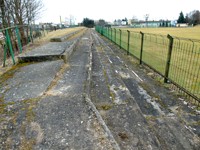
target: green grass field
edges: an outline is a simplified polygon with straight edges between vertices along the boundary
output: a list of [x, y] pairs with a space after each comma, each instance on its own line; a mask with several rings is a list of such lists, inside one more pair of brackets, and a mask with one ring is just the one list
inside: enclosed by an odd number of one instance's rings
[[127, 30], [139, 32], [142, 31], [140, 32], [148, 33], [164, 35], [170, 34], [172, 36], [181, 37], [183, 38], [198, 39], [200, 40], [200, 26], [195, 26], [197, 27], [180, 28], [122, 28], [122, 30]]
[[[130, 38], [129, 49], [130, 53], [140, 59], [141, 41], [141, 34], [138, 32], [142, 31], [144, 34], [144, 39], [142, 60], [156, 70], [165, 76], [165, 71], [167, 60], [169, 44], [169, 40], [166, 36], [169, 34], [174, 37], [173, 44], [170, 66], [169, 74], [169, 78], [194, 95], [200, 100], [200, 26], [196, 27], [184, 28], [119, 28], [122, 30], [121, 35], [121, 45], [123, 49], [128, 50], [128, 34], [127, 30], [131, 31], [130, 34]], [[120, 46], [120, 32], [118, 28], [116, 28], [116, 41], [115, 40], [115, 30], [112, 28], [112, 40]], [[109, 30], [105, 30], [105, 34], [111, 38], [111, 31], [107, 32]], [[189, 39], [198, 39], [193, 41]]]

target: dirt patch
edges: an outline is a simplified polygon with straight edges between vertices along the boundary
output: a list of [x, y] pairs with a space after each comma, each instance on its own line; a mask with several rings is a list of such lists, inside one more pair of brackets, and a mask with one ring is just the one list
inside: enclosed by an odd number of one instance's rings
[[118, 135], [122, 141], [130, 139], [129, 138], [127, 134], [128, 133], [123, 132], [119, 132], [121, 133], [118, 133]]
[[112, 104], [106, 103], [100, 103], [96, 104], [97, 111], [98, 110], [106, 110], [104, 111], [109, 110], [114, 106]]

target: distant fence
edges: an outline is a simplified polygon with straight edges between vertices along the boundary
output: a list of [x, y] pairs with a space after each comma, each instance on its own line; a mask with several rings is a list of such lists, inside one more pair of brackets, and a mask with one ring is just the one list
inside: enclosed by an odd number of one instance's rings
[[127, 53], [132, 55], [138, 59], [140, 64], [145, 64], [152, 69], [164, 77], [164, 83], [171, 83], [177, 87], [187, 95], [191, 98], [191, 102], [199, 106], [200, 104], [200, 40], [189, 39], [183, 38], [173, 37], [169, 35], [167, 36], [154, 34], [150, 34], [139, 32], [133, 32], [128, 30], [124, 30], [113, 28], [104, 27], [96, 26], [96, 31], [97, 31], [109, 39], [116, 44], [121, 48], [127, 51]]

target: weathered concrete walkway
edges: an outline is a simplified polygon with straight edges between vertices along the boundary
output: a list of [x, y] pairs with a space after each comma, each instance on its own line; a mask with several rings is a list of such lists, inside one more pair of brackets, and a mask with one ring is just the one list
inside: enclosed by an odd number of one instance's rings
[[[160, 86], [148, 76], [144, 69], [132, 63], [131, 58], [126, 56], [124, 52], [116, 47], [106, 40], [101, 38], [94, 30], [87, 30], [85, 34], [77, 41], [54, 43], [50, 43], [34, 50], [24, 56], [24, 60], [28, 59], [37, 61], [36, 57], [45, 57], [44, 62], [34, 63], [33, 62], [21, 64], [15, 67], [0, 78], [1, 83], [0, 90], [0, 149], [92, 149], [148, 149], [200, 149], [200, 129], [199, 122], [200, 116], [191, 108], [185, 105], [169, 90]], [[60, 56], [69, 51], [67, 59]], [[51, 59], [54, 55], [59, 56], [55, 59]]]

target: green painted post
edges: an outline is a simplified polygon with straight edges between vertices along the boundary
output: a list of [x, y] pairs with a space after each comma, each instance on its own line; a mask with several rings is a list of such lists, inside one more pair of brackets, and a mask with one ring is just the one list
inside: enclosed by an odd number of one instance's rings
[[11, 55], [13, 63], [14, 65], [15, 63], [14, 55], [11, 42], [10, 37], [8, 31], [8, 29], [6, 29], [6, 40], [8, 44]]
[[169, 40], [168, 54], [167, 59], [165, 71], [165, 74], [164, 83], [167, 83], [168, 81], [170, 66], [171, 58], [173, 46], [173, 37], [168, 34], [167, 37]]
[[104, 35], [103, 29], [103, 25], [101, 28], [101, 35]]
[[142, 64], [143, 51], [144, 39], [144, 33], [140, 32], [141, 36], [141, 44], [140, 57], [140, 64]]
[[110, 28], [111, 30], [111, 35], [110, 39], [112, 42], [112, 28]]
[[131, 31], [127, 30], [128, 34], [128, 38], [127, 47], [127, 55], [129, 55], [130, 42], [130, 32]]
[[22, 47], [20, 38], [18, 26], [17, 28], [16, 26], [15, 30], [17, 38], [19, 50], [20, 53], [22, 53]]
[[107, 37], [109, 40], [109, 26], [107, 30], [108, 30], [107, 34], [108, 33]]
[[115, 44], [117, 44], [116, 41], [116, 29], [114, 27], [115, 33]]
[[107, 39], [109, 36], [109, 28], [107, 26]]
[[121, 48], [121, 39], [122, 33], [121, 29], [119, 29], [120, 33], [120, 50]]
[[108, 34], [109, 28], [107, 26], [107, 37], [108, 39]]
[[110, 30], [111, 28], [109, 26], [109, 28], [108, 32], [109, 30], [108, 35], [108, 39], [110, 39], [110, 37], [111, 31]]

